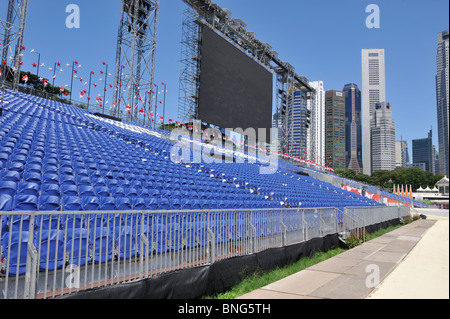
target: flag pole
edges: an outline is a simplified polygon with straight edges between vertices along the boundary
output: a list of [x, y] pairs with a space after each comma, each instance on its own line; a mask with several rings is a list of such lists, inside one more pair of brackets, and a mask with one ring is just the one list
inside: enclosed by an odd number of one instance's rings
[[[159, 89], [157, 84], [156, 89], [156, 95], [155, 106], [155, 110], [154, 114], [155, 116], [155, 120], [156, 120], [156, 114], [158, 99], [158, 93], [159, 93], [158, 91]], [[152, 128], [156, 129], [156, 121], [154, 121], [153, 120], [154, 127]]]
[[107, 80], [108, 68], [108, 64], [106, 64], [105, 81], [104, 91], [103, 106], [103, 114], [105, 114], [105, 110], [106, 94]]
[[92, 71], [90, 73], [89, 87], [88, 90], [88, 103], [87, 107], [89, 111], [90, 99], [91, 85]]
[[74, 70], [74, 60], [72, 63], [72, 73], [71, 84], [70, 97], [70, 101], [72, 104], [72, 96], [73, 86]]
[[[163, 112], [163, 120], [165, 124], [165, 112], [166, 96], [166, 85], [164, 82], [164, 97]], [[163, 124], [164, 132], [165, 130], [165, 125]]]

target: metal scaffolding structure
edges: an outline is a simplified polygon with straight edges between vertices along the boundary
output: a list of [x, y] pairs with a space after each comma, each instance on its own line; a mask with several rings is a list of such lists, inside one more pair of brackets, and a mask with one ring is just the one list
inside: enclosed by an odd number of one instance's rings
[[0, 19], [0, 40], [2, 44], [2, 52], [0, 64], [1, 75], [0, 78], [0, 82], [4, 83], [8, 77], [13, 76], [13, 89], [17, 89], [20, 79], [20, 69], [21, 69], [24, 46], [23, 47], [24, 37], [28, 7], [28, 0], [9, 0], [7, 9], [6, 20]]
[[194, 119], [196, 119], [198, 114], [198, 103], [200, 64], [200, 47], [202, 32], [202, 27], [198, 22], [199, 14], [191, 8], [186, 8], [183, 13], [181, 49], [181, 66], [179, 86], [178, 117], [182, 123], [188, 123]]
[[155, 65], [157, 41], [158, 20], [159, 8], [159, 0], [122, 0], [120, 19], [117, 41], [117, 45], [113, 100], [117, 104], [113, 109], [112, 115], [117, 116], [122, 106], [125, 106], [127, 113], [127, 119], [133, 121], [137, 120], [139, 110], [143, 109], [146, 115], [151, 108], [153, 97], [152, 93], [155, 80]]
[[281, 61], [278, 57], [278, 53], [268, 44], [259, 41], [255, 32], [247, 31], [247, 25], [240, 19], [232, 19], [230, 10], [221, 8], [210, 0], [183, 0], [189, 7], [185, 13], [183, 24], [182, 55], [181, 59], [182, 67], [180, 78], [179, 113], [179, 117], [184, 121], [190, 121], [198, 115], [198, 95], [200, 84], [201, 40], [201, 27], [206, 26], [214, 30], [230, 43], [268, 70], [276, 75], [277, 85], [277, 109], [276, 114], [282, 114], [282, 120], [275, 121], [282, 124], [279, 145], [281, 151], [289, 154], [289, 139], [292, 138], [291, 134], [293, 121], [292, 114], [293, 103], [287, 103], [289, 93], [293, 94], [294, 90], [301, 91], [305, 99], [311, 99], [315, 91], [309, 84], [308, 78], [296, 74], [294, 69], [289, 63]]
[[[279, 119], [276, 123], [280, 131], [279, 152], [304, 159], [308, 158], [308, 136], [307, 132], [310, 122], [310, 111], [307, 106], [307, 101], [311, 100], [310, 107], [313, 107], [315, 92], [301, 89], [301, 84], [295, 78], [294, 73], [294, 69], [290, 64], [286, 63], [289, 71], [279, 68], [276, 73], [277, 77], [277, 89], [276, 93], [277, 97], [277, 112]], [[303, 123], [294, 122], [294, 119], [300, 117]]]

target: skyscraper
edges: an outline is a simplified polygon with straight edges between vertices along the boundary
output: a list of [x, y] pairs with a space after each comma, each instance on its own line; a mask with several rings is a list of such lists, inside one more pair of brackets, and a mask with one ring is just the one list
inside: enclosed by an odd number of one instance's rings
[[407, 141], [401, 140], [395, 142], [396, 163], [395, 164], [396, 167], [407, 167], [410, 163], [409, 157], [409, 153]]
[[438, 34], [438, 47], [436, 60], [437, 64], [436, 89], [437, 105], [437, 109], [439, 152], [439, 169], [441, 174], [449, 175], [449, 29]]
[[361, 118], [361, 92], [355, 83], [345, 84], [343, 91], [345, 94], [345, 129], [346, 141], [345, 145], [346, 159], [346, 168], [353, 170], [357, 173], [362, 173], [362, 141]]
[[380, 170], [395, 170], [395, 123], [392, 117], [392, 111], [390, 103], [384, 102], [379, 103], [376, 103], [371, 126], [371, 140], [372, 166], [371, 170], [372, 172]]
[[325, 97], [325, 93], [324, 86], [322, 81], [315, 81], [308, 84], [316, 90], [314, 101], [308, 100], [309, 108], [311, 111], [311, 122], [310, 133], [309, 137], [308, 148], [310, 156], [308, 159], [320, 165], [325, 165]]
[[385, 58], [384, 49], [362, 49], [361, 53], [362, 55], [362, 136], [363, 158], [363, 172], [368, 175], [371, 175], [372, 171], [371, 136], [371, 120], [375, 111], [375, 104], [381, 102], [386, 102], [385, 73]]
[[346, 170], [345, 155], [345, 93], [342, 91], [330, 90], [325, 93], [326, 100], [325, 105], [325, 154], [326, 160], [325, 165], [336, 170]]
[[416, 139], [412, 141], [413, 153], [413, 163], [415, 164], [424, 163], [426, 171], [434, 172], [434, 163], [435, 151], [433, 154], [432, 130], [430, 130], [427, 138], [420, 139]]
[[289, 119], [288, 132], [287, 130], [288, 142], [288, 154], [298, 158], [306, 159], [307, 155], [307, 143], [310, 126], [307, 122], [308, 120], [308, 115], [307, 100], [303, 92], [299, 90], [296, 90], [288, 95], [287, 102], [289, 105], [287, 115]]

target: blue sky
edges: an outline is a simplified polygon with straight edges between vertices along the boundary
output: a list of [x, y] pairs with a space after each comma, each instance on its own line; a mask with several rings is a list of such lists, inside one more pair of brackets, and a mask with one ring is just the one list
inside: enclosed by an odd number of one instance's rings
[[[327, 90], [342, 89], [345, 84], [352, 82], [361, 87], [361, 48], [384, 48], [386, 53], [386, 73], [387, 99], [392, 105], [398, 141], [401, 135], [411, 147], [411, 140], [426, 137], [429, 130], [433, 126], [434, 144], [437, 145], [437, 128], [435, 86], [437, 33], [449, 28], [449, 4], [447, 0], [333, 0], [311, 1], [287, 0], [215, 0], [218, 5], [231, 11], [233, 18], [241, 18], [247, 25], [247, 29], [256, 33], [259, 40], [269, 43], [279, 53], [279, 57], [295, 67], [297, 74], [305, 76], [311, 81], [322, 80]], [[120, 0], [40, 0], [30, 2], [25, 37], [26, 48], [23, 71], [33, 71], [32, 63], [37, 61], [37, 56], [30, 53], [31, 48], [41, 53], [41, 61], [47, 65], [40, 75], [52, 77], [47, 68], [57, 62], [64, 64], [77, 60], [82, 64], [81, 75], [88, 80], [88, 71], [95, 70], [97, 83], [103, 60], [108, 63], [113, 74], [120, 6]], [[180, 61], [182, 12], [186, 6], [181, 0], [162, 0], [159, 18], [156, 81], [168, 83], [166, 118], [177, 119]], [[79, 5], [81, 14], [80, 29], [66, 29], [65, 20], [68, 15], [65, 11], [66, 6], [72, 3]], [[381, 25], [379, 29], [368, 29], [364, 23], [368, 15], [365, 11], [367, 4], [378, 4], [380, 11]], [[66, 71], [57, 78], [56, 85], [70, 84], [70, 71], [64, 67]], [[8, 0], [0, 0], [0, 17], [4, 18]], [[74, 98], [84, 88], [79, 81], [75, 81]]]

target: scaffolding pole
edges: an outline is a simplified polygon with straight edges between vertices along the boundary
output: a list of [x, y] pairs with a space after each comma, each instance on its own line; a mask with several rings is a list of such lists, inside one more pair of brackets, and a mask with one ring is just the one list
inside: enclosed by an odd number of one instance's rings
[[199, 14], [191, 8], [186, 8], [183, 13], [181, 51], [181, 68], [179, 82], [179, 96], [178, 117], [182, 123], [188, 123], [194, 119], [196, 119], [198, 114], [198, 99], [200, 83], [201, 40], [202, 32], [202, 26], [198, 22]]
[[0, 66], [1, 70], [0, 82], [2, 83], [6, 82], [8, 78], [12, 78], [13, 85], [12, 86], [14, 90], [18, 89], [20, 78], [20, 69], [21, 69], [24, 46], [24, 37], [28, 7], [28, 0], [9, 0], [7, 11], [6, 20], [0, 19], [0, 38], [3, 46]]
[[155, 80], [155, 68], [159, 10], [159, 0], [122, 0], [119, 27], [117, 41], [115, 72], [113, 100], [116, 104], [111, 113], [115, 116], [119, 116], [121, 111], [125, 111], [126, 119], [135, 122], [139, 120], [139, 111], [142, 107], [144, 114], [148, 114], [150, 108], [147, 102], [147, 92], [152, 91]]

